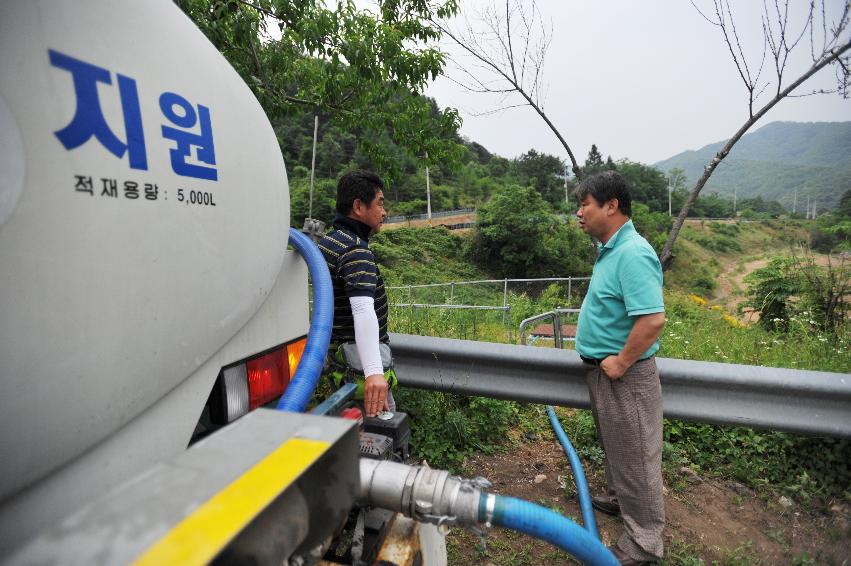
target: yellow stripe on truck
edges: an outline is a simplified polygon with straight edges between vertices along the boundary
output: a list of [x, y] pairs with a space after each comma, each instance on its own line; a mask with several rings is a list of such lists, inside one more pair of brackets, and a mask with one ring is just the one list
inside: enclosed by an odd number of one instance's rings
[[318, 459], [330, 446], [330, 442], [293, 438], [287, 441], [248, 471], [206, 502], [181, 522], [136, 560], [135, 565], [161, 566], [168, 564], [207, 564], [254, 518], [299, 477], [305, 469]]

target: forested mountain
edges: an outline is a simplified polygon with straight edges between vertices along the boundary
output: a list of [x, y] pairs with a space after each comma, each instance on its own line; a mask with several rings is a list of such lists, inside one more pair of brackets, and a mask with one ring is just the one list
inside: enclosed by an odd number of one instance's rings
[[[796, 190], [798, 195], [797, 211], [803, 211], [807, 198], [816, 199], [818, 209], [834, 208], [845, 191], [851, 187], [851, 122], [819, 122], [813, 123], [773, 122], [745, 136], [736, 144], [728, 157], [719, 165], [704, 189], [704, 194], [715, 192], [731, 199], [735, 190], [739, 199], [758, 196], [768, 200], [777, 200], [791, 211]], [[679, 168], [684, 170], [691, 187], [701, 174], [704, 167], [726, 141], [719, 141], [695, 151], [685, 151], [654, 165], [663, 171]]]

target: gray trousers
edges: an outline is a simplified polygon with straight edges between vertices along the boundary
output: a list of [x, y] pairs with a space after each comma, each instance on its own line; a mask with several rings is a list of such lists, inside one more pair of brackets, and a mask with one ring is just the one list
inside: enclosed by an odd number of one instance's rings
[[617, 498], [620, 505], [625, 531], [616, 544], [629, 556], [640, 561], [661, 559], [663, 553], [664, 503], [661, 467], [662, 447], [662, 403], [660, 381], [654, 355], [633, 365], [620, 379], [612, 380], [597, 366], [588, 365], [587, 380], [595, 425], [606, 456], [605, 470], [609, 493]]

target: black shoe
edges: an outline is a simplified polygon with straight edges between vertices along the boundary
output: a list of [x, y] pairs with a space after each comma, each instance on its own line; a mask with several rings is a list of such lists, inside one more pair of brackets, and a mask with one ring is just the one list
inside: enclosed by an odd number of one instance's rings
[[617, 545], [607, 547], [612, 553], [622, 566], [648, 566], [654, 563], [650, 561], [644, 561], [633, 559], [620, 549]]
[[609, 496], [593, 496], [591, 499], [591, 503], [593, 508], [605, 514], [616, 516], [620, 515], [620, 507], [616, 498]]

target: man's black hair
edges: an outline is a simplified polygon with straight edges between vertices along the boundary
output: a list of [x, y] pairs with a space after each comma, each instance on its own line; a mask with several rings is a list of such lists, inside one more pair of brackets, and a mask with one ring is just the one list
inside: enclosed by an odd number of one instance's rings
[[613, 199], [617, 199], [619, 209], [625, 215], [631, 218], [631, 190], [625, 178], [616, 171], [605, 171], [590, 176], [581, 181], [575, 192], [580, 203], [589, 194], [601, 206]]
[[384, 191], [384, 184], [379, 176], [371, 172], [363, 170], [353, 170], [343, 175], [339, 180], [337, 188], [336, 211], [343, 215], [348, 215], [352, 210], [354, 201], [359, 198], [365, 205], [370, 206], [378, 191]]

